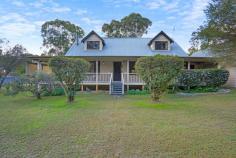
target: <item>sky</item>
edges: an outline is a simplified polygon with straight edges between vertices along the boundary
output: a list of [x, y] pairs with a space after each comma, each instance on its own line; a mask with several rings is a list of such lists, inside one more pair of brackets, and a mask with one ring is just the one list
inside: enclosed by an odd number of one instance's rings
[[208, 4], [209, 0], [0, 0], [0, 38], [6, 38], [13, 44], [21, 44], [31, 53], [40, 55], [43, 51], [42, 47], [41, 26], [44, 22], [56, 19], [66, 20], [79, 26], [84, 30], [87, 35], [92, 29], [102, 36], [106, 35], [102, 33], [101, 28], [104, 23], [109, 23], [112, 19], [119, 20], [133, 12], [138, 13], [152, 21], [152, 26], [148, 29], [148, 33], [142, 37], [153, 37], [162, 30], [165, 32], [179, 44], [186, 52], [190, 46], [189, 42], [192, 32], [196, 30], [205, 20], [205, 15], [203, 11]]

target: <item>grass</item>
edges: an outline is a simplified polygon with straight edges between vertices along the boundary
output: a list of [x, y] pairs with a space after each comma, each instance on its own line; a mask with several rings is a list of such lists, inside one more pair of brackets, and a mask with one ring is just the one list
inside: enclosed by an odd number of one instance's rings
[[23, 94], [13, 97], [7, 97], [0, 94], [0, 157], [94, 157], [162, 157], [211, 157], [228, 158], [236, 156], [236, 90], [228, 94], [208, 94], [197, 96], [187, 97], [171, 94], [163, 97], [161, 103], [153, 103], [147, 95], [135, 96], [128, 95], [123, 97], [115, 97], [104, 94], [80, 94], [76, 98], [76, 102], [70, 105], [66, 104], [66, 97], [45, 97], [41, 100], [37, 100], [33, 97]]

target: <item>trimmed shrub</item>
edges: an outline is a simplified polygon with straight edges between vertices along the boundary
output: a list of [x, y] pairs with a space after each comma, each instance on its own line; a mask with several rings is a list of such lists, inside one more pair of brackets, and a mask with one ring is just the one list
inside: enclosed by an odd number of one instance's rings
[[203, 81], [202, 82], [206, 85], [204, 86], [211, 87], [219, 87], [223, 85], [227, 82], [229, 76], [229, 72], [227, 70], [219, 69], [210, 69], [206, 70], [203, 70], [202, 77], [203, 77]]
[[188, 88], [198, 86], [200, 86], [201, 82], [201, 73], [200, 71], [190, 70], [183, 70], [179, 76], [177, 78], [177, 86]]
[[144, 95], [149, 94], [148, 90], [143, 90], [135, 89], [137, 90], [131, 89], [133, 90], [129, 90], [127, 93], [130, 95]]
[[153, 100], [154, 101], [159, 101], [160, 98], [162, 94], [166, 92], [168, 88], [172, 83], [172, 82], [180, 73], [183, 67], [184, 63], [183, 59], [173, 56], [167, 56], [155, 55], [157, 56], [145, 57], [139, 58], [135, 65], [135, 69], [142, 79], [146, 84]]
[[181, 74], [177, 77], [176, 84], [176, 86], [182, 87], [190, 89], [190, 88], [199, 87], [219, 87], [223, 85], [227, 82], [229, 76], [229, 72], [227, 70], [219, 69], [197, 69], [195, 70], [183, 70]]

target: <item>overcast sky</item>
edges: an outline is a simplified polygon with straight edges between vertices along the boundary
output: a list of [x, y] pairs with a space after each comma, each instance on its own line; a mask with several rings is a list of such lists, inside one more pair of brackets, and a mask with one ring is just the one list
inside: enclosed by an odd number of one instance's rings
[[133, 12], [139, 13], [143, 16], [149, 18], [153, 23], [144, 37], [153, 37], [162, 30], [175, 40], [186, 52], [189, 47], [189, 41], [191, 37], [191, 33], [197, 29], [199, 25], [201, 25], [205, 19], [205, 15], [203, 11], [206, 7], [209, 0], [0, 0], [0, 38], [6, 38], [14, 44], [19, 43], [26, 47], [30, 53], [37, 54], [41, 54], [42, 39], [40, 33], [41, 26], [45, 21], [57, 19], [67, 20], [83, 28], [87, 34], [90, 30], [94, 30], [102, 36], [105, 36], [101, 31], [102, 23], [108, 23], [113, 19], [118, 20], [127, 15]]

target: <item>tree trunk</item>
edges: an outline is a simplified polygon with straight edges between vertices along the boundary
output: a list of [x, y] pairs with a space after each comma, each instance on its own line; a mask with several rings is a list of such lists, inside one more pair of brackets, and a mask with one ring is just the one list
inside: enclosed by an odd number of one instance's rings
[[36, 97], [37, 99], [41, 99], [41, 94], [38, 92], [36, 92]]
[[155, 102], [159, 102], [160, 98], [160, 96], [158, 92], [153, 91], [151, 94], [152, 100]]
[[74, 102], [74, 96], [72, 95], [68, 95], [67, 98], [68, 102], [70, 103]]

